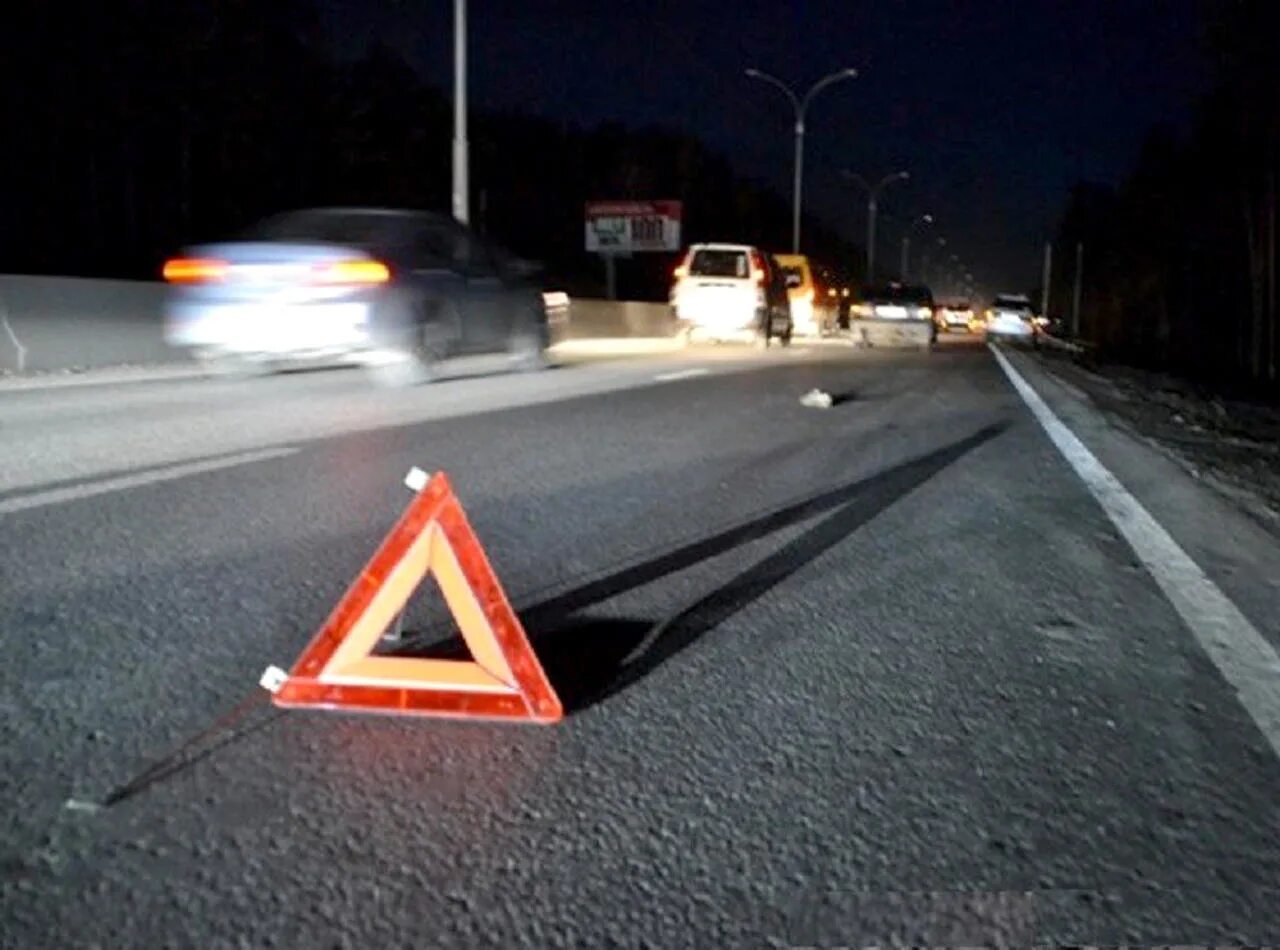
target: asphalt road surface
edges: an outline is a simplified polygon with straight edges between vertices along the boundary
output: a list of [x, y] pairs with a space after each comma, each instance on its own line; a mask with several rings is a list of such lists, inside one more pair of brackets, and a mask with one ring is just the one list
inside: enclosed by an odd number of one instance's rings
[[[986, 347], [951, 343], [928, 355], [798, 347], [783, 353], [729, 349], [591, 363], [530, 375], [477, 375], [407, 391], [372, 390], [357, 373], [310, 373], [239, 382], [186, 379], [0, 391], [0, 629], [4, 631], [0, 731], [0, 942], [5, 946], [731, 946], [1280, 941], [1279, 667], [1267, 668], [1280, 635], [1280, 543], [1151, 449], [1119, 432], [1027, 355], [1010, 354], [1011, 365], [1196, 566], [1170, 576], [1171, 555], [1132, 548], [1128, 533], [1160, 534], [1123, 511], [1124, 492], [1089, 487]], [[223, 723], [270, 663], [288, 668], [410, 498], [402, 478], [412, 466], [448, 472], [570, 715], [550, 728], [278, 710], [264, 702]], [[211, 730], [203, 748], [106, 807], [92, 808], [166, 750]], [[406, 652], [448, 635], [447, 619], [424, 599], [409, 611]], [[836, 396], [831, 409], [803, 408], [798, 397], [816, 386]]]

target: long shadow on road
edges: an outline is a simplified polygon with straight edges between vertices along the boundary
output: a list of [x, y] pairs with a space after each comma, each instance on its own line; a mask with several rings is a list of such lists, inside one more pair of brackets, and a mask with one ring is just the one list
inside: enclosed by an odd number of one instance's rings
[[[985, 427], [966, 438], [879, 473], [812, 496], [607, 575], [522, 610], [522, 620], [547, 672], [569, 713], [579, 711], [618, 693], [657, 668], [852, 534], [868, 521], [960, 458], [1005, 431], [1007, 421]], [[578, 611], [693, 566], [799, 522], [827, 512], [832, 514], [758, 563], [673, 614], [658, 620], [579, 617]], [[116, 805], [275, 721], [280, 712], [237, 729], [247, 712], [261, 703], [262, 694], [258, 690], [225, 716], [90, 805], [95, 808]], [[458, 658], [467, 655], [459, 637], [401, 654]], [[197, 752], [190, 750], [219, 734], [222, 738]]]
[[[870, 477], [850, 482], [618, 571], [526, 608], [520, 615], [547, 672], [569, 711], [581, 710], [621, 691], [658, 667], [837, 544], [895, 502], [974, 449], [1002, 433], [1009, 424], [1004, 422], [985, 427], [968, 437]], [[575, 617], [579, 611], [695, 565], [826, 511], [832, 514], [755, 565], [670, 616], [657, 620]]]

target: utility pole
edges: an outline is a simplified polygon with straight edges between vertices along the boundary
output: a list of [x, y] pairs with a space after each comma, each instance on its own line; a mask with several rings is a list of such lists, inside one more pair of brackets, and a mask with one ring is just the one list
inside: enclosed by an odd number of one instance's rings
[[602, 255], [604, 259], [606, 274], [606, 291], [607, 299], [611, 301], [616, 300], [616, 255], [612, 253], [607, 252]]
[[902, 243], [900, 272], [901, 278], [904, 282], [909, 281], [909, 267], [911, 235], [916, 227], [923, 225], [932, 225], [934, 221], [933, 215], [926, 213], [913, 220], [908, 224], [906, 232], [903, 236]]
[[1072, 320], [1072, 339], [1078, 339], [1080, 334], [1080, 314], [1082, 291], [1082, 280], [1084, 247], [1082, 242], [1078, 242], [1076, 249], [1076, 262], [1073, 297]]
[[1049, 315], [1050, 287], [1052, 270], [1052, 242], [1046, 242], [1044, 249], [1044, 255], [1042, 279], [1042, 288], [1041, 311], [1040, 316], [1047, 319]]
[[455, 0], [455, 51], [454, 120], [452, 204], [453, 216], [460, 223], [466, 225], [469, 220], [469, 157], [467, 133], [466, 56], [466, 0]]

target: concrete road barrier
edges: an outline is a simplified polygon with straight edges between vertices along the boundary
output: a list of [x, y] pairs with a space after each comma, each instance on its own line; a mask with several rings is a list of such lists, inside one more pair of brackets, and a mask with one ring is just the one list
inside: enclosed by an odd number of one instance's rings
[[128, 365], [169, 363], [186, 359], [183, 353], [168, 346], [163, 339], [160, 306], [164, 287], [161, 283], [50, 277], [0, 275], [0, 372], [34, 372], [87, 369]]
[[613, 301], [585, 298], [570, 300], [563, 339], [606, 338], [651, 338], [672, 337], [676, 336], [676, 324], [668, 304], [633, 301]]
[[[53, 277], [0, 275], [0, 373], [13, 374], [75, 371], [191, 362], [189, 355], [165, 343], [161, 310], [165, 287], [163, 283]], [[676, 326], [667, 304], [589, 299], [571, 299], [559, 291], [545, 294], [554, 341], [674, 339]]]

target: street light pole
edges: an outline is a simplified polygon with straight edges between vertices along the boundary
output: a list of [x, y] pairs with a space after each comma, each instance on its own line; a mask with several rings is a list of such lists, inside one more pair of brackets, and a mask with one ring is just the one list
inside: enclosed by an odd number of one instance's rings
[[1073, 339], [1078, 339], [1080, 334], [1080, 315], [1082, 296], [1082, 281], [1084, 257], [1084, 246], [1082, 242], [1078, 242], [1076, 248], [1076, 265], [1074, 278], [1071, 332]]
[[745, 70], [747, 77], [764, 81], [780, 89], [792, 104], [795, 115], [794, 133], [795, 137], [794, 155], [792, 252], [798, 254], [800, 250], [800, 241], [805, 123], [805, 118], [809, 104], [817, 92], [829, 85], [842, 80], [856, 78], [858, 74], [856, 69], [848, 68], [827, 75], [814, 84], [803, 97], [798, 97], [791, 87], [778, 78], [755, 68]]
[[454, 120], [452, 203], [453, 217], [465, 226], [469, 219], [469, 153], [467, 137], [466, 50], [466, 0], [455, 0], [455, 49]]
[[1049, 311], [1050, 291], [1052, 275], [1052, 242], [1045, 242], [1042, 280], [1041, 305], [1041, 316], [1048, 319]]
[[867, 248], [867, 284], [873, 284], [875, 277], [876, 230], [876, 217], [878, 209], [878, 198], [881, 191], [892, 182], [909, 180], [910, 174], [906, 170], [888, 174], [873, 186], [861, 176], [845, 169], [844, 176], [848, 179], [860, 184], [868, 193]]

